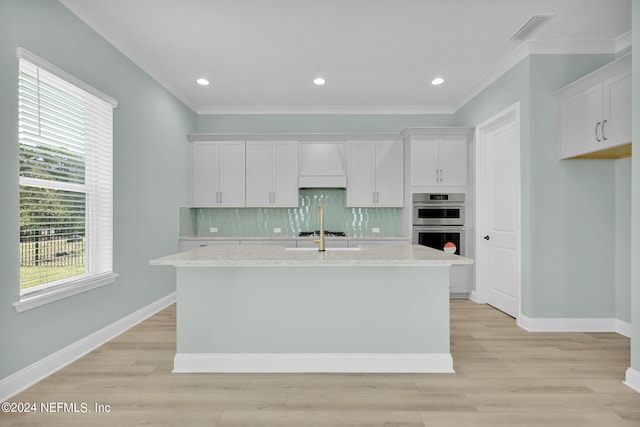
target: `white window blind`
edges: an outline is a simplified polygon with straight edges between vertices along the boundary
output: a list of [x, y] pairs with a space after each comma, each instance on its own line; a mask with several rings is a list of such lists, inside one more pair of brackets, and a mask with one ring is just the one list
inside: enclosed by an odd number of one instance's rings
[[112, 274], [112, 165], [112, 132], [115, 101], [25, 50], [18, 48], [19, 68], [18, 94], [19, 98], [18, 131], [20, 167], [20, 283], [21, 295], [26, 297], [84, 283], [93, 278], [101, 280]]

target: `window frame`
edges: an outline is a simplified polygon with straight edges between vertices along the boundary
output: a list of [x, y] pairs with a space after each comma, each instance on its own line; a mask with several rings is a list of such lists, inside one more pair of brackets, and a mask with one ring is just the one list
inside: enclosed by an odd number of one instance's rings
[[[87, 201], [85, 205], [85, 242], [84, 253], [85, 273], [37, 285], [32, 288], [20, 289], [20, 300], [12, 304], [20, 312], [33, 308], [102, 286], [114, 283], [118, 275], [113, 273], [113, 110], [117, 105], [117, 101], [66, 72], [22, 48], [17, 48], [18, 62], [25, 61], [30, 65], [44, 71], [72, 87], [73, 91], [82, 94], [80, 98], [98, 106], [101, 113], [108, 112], [105, 126], [97, 128], [101, 132], [100, 143], [96, 139], [86, 140], [84, 165], [86, 176], [84, 184], [69, 183], [62, 181], [52, 181], [19, 175], [19, 185], [82, 193], [88, 198], [100, 200], [96, 202]], [[102, 121], [91, 116], [90, 120]], [[101, 173], [95, 173], [97, 169], [101, 169]]]

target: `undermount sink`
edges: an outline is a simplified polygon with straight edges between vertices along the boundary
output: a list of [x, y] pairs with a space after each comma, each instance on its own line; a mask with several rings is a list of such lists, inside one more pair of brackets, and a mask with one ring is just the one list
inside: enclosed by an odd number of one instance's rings
[[[358, 247], [329, 247], [325, 249], [327, 252], [332, 251], [359, 251], [362, 249]], [[318, 251], [318, 247], [287, 247], [286, 246], [285, 251]]]

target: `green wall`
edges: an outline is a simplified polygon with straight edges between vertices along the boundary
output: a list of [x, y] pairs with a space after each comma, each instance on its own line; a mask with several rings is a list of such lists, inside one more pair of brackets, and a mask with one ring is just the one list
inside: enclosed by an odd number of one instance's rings
[[[0, 380], [5, 377], [69, 345], [174, 291], [175, 278], [172, 271], [149, 267], [148, 260], [177, 251], [177, 207], [188, 203], [187, 146], [184, 135], [197, 129], [196, 115], [60, 4], [51, 0], [2, 1], [0, 5], [0, 174], [0, 310]], [[26, 49], [118, 100], [119, 104], [114, 111], [114, 271], [120, 275], [115, 283], [20, 313], [11, 304], [19, 300], [18, 211], [17, 80], [18, 71], [17, 46]]]
[[632, 248], [631, 281], [631, 323], [632, 327], [631, 342], [631, 366], [638, 374], [640, 370], [640, 158], [638, 154], [640, 149], [640, 72], [635, 72], [640, 69], [640, 0], [634, 0], [632, 4], [632, 35], [633, 57], [632, 61], [633, 77], [632, 97], [633, 125], [632, 138], [633, 142], [632, 151], [636, 153], [632, 158], [632, 205], [631, 244]]
[[526, 58], [455, 113], [454, 124], [462, 126], [476, 126], [516, 102], [520, 102], [521, 122], [522, 221], [522, 313], [532, 318], [599, 318], [616, 317], [615, 292], [614, 234], [615, 218], [611, 211], [614, 205], [616, 170], [614, 161], [557, 161], [557, 105], [551, 93], [614, 59], [614, 55], [532, 55]]
[[531, 234], [530, 246], [531, 278], [527, 311], [537, 317], [555, 317], [602, 318], [615, 317], [614, 248], [615, 215], [612, 211], [615, 204], [615, 162], [604, 160], [583, 161], [557, 160], [558, 126], [557, 104], [550, 94], [569, 83], [612, 60], [614, 56], [604, 55], [535, 55], [531, 57], [530, 139], [529, 161]]
[[631, 203], [632, 199], [631, 176], [631, 158], [619, 160], [615, 162], [615, 269], [615, 308], [616, 318], [625, 322], [631, 322], [631, 248], [631, 235], [629, 231], [631, 228]]

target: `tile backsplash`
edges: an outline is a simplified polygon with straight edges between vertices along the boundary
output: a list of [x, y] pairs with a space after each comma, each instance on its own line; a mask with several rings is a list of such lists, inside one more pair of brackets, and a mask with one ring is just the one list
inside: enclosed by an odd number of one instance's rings
[[[285, 238], [297, 236], [300, 231], [310, 231], [320, 229], [317, 220], [317, 206], [323, 204], [325, 213], [325, 229], [331, 231], [344, 231], [349, 237], [391, 237], [398, 236], [399, 216], [399, 208], [345, 208], [345, 189], [301, 189], [299, 193], [300, 203], [298, 208], [180, 208], [180, 236], [217, 237], [281, 237]], [[273, 230], [280, 228], [279, 233]]]

